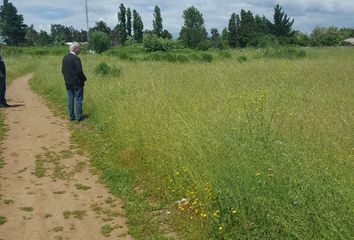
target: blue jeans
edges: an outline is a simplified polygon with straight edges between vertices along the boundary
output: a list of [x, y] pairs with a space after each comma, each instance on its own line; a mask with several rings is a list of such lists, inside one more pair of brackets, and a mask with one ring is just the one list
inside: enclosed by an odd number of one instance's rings
[[[66, 86], [68, 101], [68, 111], [70, 120], [75, 120], [75, 119], [79, 121], [82, 120], [82, 104], [84, 91], [83, 87], [77, 86], [70, 87]], [[76, 116], [75, 118], [74, 107], [74, 101], [75, 103], [76, 112]]]

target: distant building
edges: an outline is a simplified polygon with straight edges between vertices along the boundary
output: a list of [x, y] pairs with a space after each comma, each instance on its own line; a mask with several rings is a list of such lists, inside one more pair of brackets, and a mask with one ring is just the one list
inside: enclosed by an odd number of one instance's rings
[[347, 38], [349, 39], [345, 39], [344, 42], [353, 46], [354, 46], [354, 38]]
[[[88, 42], [79, 42], [81, 46], [89, 45], [88, 44]], [[73, 42], [66, 42], [66, 45], [70, 46]]]

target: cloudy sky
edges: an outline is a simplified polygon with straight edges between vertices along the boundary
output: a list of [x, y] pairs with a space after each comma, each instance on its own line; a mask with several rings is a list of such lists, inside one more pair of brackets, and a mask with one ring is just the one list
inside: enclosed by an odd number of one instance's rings
[[[295, 20], [293, 27], [297, 30], [310, 33], [315, 26], [326, 26], [349, 27], [354, 28], [354, 0], [281, 0], [283, 1], [266, 0], [173, 0], [88, 0], [89, 18], [89, 27], [94, 26], [95, 22], [99, 20], [104, 20], [110, 27], [114, 27], [118, 23], [117, 14], [119, 4], [122, 3], [127, 7], [137, 10], [142, 17], [145, 29], [152, 29], [153, 10], [155, 5], [160, 5], [164, 28], [171, 32], [176, 36], [179, 32], [183, 22], [182, 14], [185, 9], [192, 5], [196, 7], [202, 12], [208, 32], [213, 27], [217, 27], [220, 31], [227, 26], [229, 18], [233, 12], [239, 14], [241, 9], [250, 10], [255, 14], [266, 16], [270, 21], [272, 18], [275, 4], [279, 3], [287, 15]], [[85, 4], [85, 0], [9, 0], [17, 8], [19, 13], [23, 15], [26, 24], [33, 24], [37, 30], [44, 30], [49, 31], [51, 24], [62, 24], [68, 26], [73, 26], [78, 29], [86, 29]]]

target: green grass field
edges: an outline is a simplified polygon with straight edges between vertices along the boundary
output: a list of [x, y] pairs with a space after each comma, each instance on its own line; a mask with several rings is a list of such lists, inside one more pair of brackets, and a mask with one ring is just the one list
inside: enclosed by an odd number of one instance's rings
[[[354, 107], [354, 48], [331, 48], [327, 49], [308, 49], [299, 57], [290, 58], [260, 50], [237, 50], [226, 53], [212, 52], [213, 62], [201, 61], [174, 62], [144, 59], [123, 59], [112, 54], [102, 55], [81, 55], [83, 66], [88, 79], [85, 89], [84, 111], [88, 117], [81, 129], [72, 128], [74, 139], [87, 149], [110, 189], [125, 199], [131, 232], [138, 239], [169, 239], [161, 236], [174, 232], [177, 239], [351, 239], [354, 235]], [[39, 63], [34, 69], [35, 75], [32, 85], [34, 89], [48, 98], [65, 117], [66, 97], [61, 71], [61, 56], [13, 56], [8, 60], [25, 65]], [[102, 61], [117, 70], [101, 76], [95, 69]], [[160, 221], [169, 226], [162, 229]], [[177, 205], [182, 198], [187, 200]]]

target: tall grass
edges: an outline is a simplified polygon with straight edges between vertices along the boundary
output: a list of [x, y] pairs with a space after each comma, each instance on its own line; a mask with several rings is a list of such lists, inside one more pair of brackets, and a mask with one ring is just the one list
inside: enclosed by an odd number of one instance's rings
[[[354, 115], [353, 49], [322, 49], [318, 50], [306, 50], [308, 57], [295, 59], [273, 58], [259, 58], [241, 62], [229, 57], [210, 63], [196, 62], [185, 64], [162, 62], [127, 62], [108, 56], [93, 57], [84, 55], [82, 59], [88, 78], [85, 95], [84, 110], [88, 115], [87, 124], [94, 127], [89, 135], [80, 135], [82, 141], [91, 144], [92, 155], [102, 170], [109, 185], [123, 188], [122, 182], [130, 183], [134, 176], [121, 174], [126, 170], [133, 172], [138, 182], [147, 192], [147, 203], [155, 202], [157, 208], [172, 212], [167, 221], [172, 221], [180, 239], [350, 239], [353, 235], [354, 180], [353, 176], [354, 164]], [[46, 57], [46, 66], [41, 66], [36, 70], [35, 88], [52, 97], [65, 112], [65, 91], [59, 69], [60, 59], [55, 57]], [[121, 69], [121, 74], [116, 77], [97, 75], [94, 69], [101, 62], [107, 62]], [[256, 55], [255, 49], [233, 55], [249, 56]], [[187, 199], [181, 205], [175, 202], [183, 198]]]

